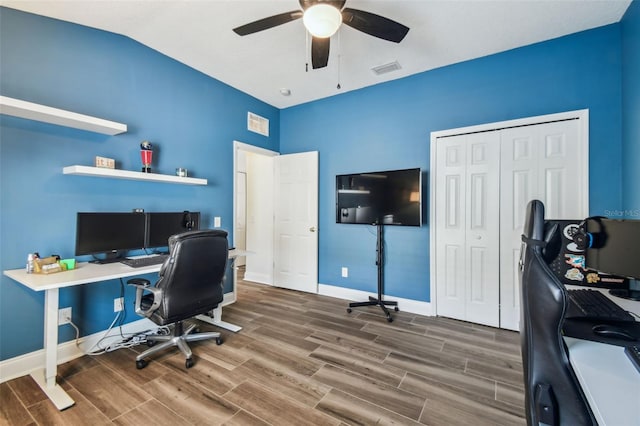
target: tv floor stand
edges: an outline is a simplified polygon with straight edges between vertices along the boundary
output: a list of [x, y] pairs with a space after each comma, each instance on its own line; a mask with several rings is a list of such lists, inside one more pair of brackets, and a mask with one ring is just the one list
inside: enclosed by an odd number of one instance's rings
[[377, 298], [370, 296], [368, 301], [362, 302], [355, 302], [349, 303], [347, 310], [348, 314], [352, 312], [352, 308], [364, 306], [379, 306], [385, 314], [388, 322], [392, 322], [393, 320], [391, 314], [387, 308], [387, 306], [393, 306], [395, 311], [399, 311], [396, 301], [383, 301], [384, 273], [384, 242], [383, 233], [384, 229], [382, 224], [377, 224], [377, 241], [376, 254], [377, 276]]

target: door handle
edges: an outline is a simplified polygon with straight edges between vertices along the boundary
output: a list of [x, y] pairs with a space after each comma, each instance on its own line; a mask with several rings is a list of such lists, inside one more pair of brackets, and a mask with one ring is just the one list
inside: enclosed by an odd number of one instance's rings
[[315, 232], [316, 230], [316, 228], [312, 226], [312, 227], [309, 228], [310, 233], [311, 232]]

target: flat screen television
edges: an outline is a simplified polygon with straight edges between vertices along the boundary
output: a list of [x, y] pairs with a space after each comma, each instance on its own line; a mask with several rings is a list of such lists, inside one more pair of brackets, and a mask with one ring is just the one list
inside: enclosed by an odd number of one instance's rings
[[593, 246], [585, 251], [585, 266], [590, 269], [605, 273], [628, 278], [628, 289], [611, 289], [610, 293], [617, 296], [640, 301], [640, 263], [637, 252], [640, 241], [640, 220], [591, 219], [586, 221], [586, 231], [592, 236]]
[[144, 248], [145, 242], [146, 214], [142, 213], [133, 213], [97, 212], [99, 213], [78, 212], [76, 224], [76, 240], [75, 255], [88, 255], [107, 254], [107, 259], [119, 257], [119, 252]]
[[336, 223], [378, 225], [421, 226], [422, 221], [421, 194], [421, 170], [417, 168], [409, 169], [348, 174], [336, 176]]
[[147, 239], [145, 245], [148, 248], [168, 247], [168, 240], [170, 236], [193, 230], [199, 229], [200, 216], [199, 212], [187, 212], [153, 212], [147, 213]]

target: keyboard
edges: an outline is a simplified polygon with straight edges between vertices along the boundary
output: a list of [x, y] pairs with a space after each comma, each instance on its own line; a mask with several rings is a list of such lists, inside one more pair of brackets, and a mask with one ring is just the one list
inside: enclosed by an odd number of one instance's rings
[[134, 258], [127, 258], [120, 260], [120, 262], [131, 267], [137, 268], [163, 264], [164, 262], [169, 256], [168, 254], [160, 254], [156, 255]]
[[568, 294], [570, 302], [575, 309], [571, 309], [572, 313], [577, 313], [577, 317], [583, 317], [591, 319], [596, 319], [631, 322], [635, 321], [634, 317], [602, 293], [596, 290], [579, 289], [577, 290], [568, 290]]

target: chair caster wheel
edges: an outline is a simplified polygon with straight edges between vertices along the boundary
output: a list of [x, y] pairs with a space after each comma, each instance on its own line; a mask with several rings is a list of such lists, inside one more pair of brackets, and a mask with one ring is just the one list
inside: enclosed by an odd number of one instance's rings
[[352, 312], [352, 309], [351, 308], [347, 308], [347, 312], [350, 313]]
[[194, 360], [191, 358], [187, 358], [185, 362], [185, 367], [188, 369], [194, 366]]
[[154, 347], [157, 342], [154, 340], [148, 340], [147, 339], [146, 344], [148, 347]]
[[148, 364], [148, 362], [143, 359], [141, 360], [136, 361], [136, 367], [137, 369], [141, 369], [145, 368]]
[[215, 340], [217, 345], [221, 345], [223, 342], [222, 338], [221, 337], [217, 337]]
[[397, 312], [399, 312], [399, 308], [396, 306], [395, 308], [394, 306], [394, 311]]
[[393, 320], [394, 319], [390, 316], [389, 317], [388, 315], [387, 320], [390, 324]]

